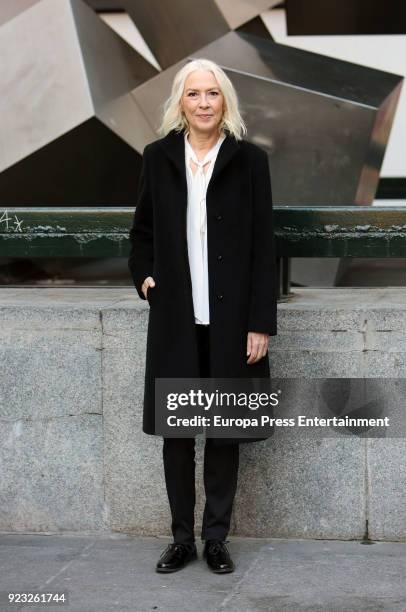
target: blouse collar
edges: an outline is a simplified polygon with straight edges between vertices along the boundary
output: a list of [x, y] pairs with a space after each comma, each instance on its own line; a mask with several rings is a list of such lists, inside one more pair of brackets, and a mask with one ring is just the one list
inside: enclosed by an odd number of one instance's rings
[[212, 160], [216, 155], [222, 143], [226, 137], [225, 133], [223, 131], [217, 141], [214, 145], [206, 154], [202, 161], [198, 161], [195, 151], [192, 148], [188, 139], [189, 131], [185, 131], [184, 137], [186, 149], [189, 158], [191, 157], [196, 164], [197, 165], [203, 165]]

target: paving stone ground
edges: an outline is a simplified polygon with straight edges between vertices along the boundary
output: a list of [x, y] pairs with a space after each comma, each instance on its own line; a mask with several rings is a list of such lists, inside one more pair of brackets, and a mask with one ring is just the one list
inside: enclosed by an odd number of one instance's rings
[[[359, 541], [230, 538], [228, 546], [236, 565], [234, 574], [217, 575], [210, 572], [201, 556], [202, 542], [197, 542], [199, 558], [179, 572], [163, 575], [155, 572], [155, 562], [171, 539], [164, 537], [141, 537], [125, 534], [13, 534], [1, 533], [0, 538], [0, 570], [1, 612], [15, 612], [19, 610], [65, 610], [69, 612], [109, 612], [113, 610], [137, 612], [157, 611], [200, 612], [234, 611], [239, 612], [269, 611], [282, 612], [406, 612], [406, 542], [379, 542], [364, 544]], [[29, 590], [48, 592], [64, 591], [68, 593], [69, 605], [8, 605], [5, 598], [8, 591], [23, 592]]]

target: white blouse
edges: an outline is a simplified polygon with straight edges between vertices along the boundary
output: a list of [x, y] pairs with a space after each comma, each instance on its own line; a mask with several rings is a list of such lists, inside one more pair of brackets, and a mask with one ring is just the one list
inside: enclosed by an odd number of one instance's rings
[[[190, 268], [195, 319], [195, 323], [209, 325], [209, 300], [208, 277], [207, 242], [206, 194], [216, 158], [221, 145], [226, 136], [223, 132], [216, 144], [208, 152], [202, 161], [198, 161], [195, 153], [188, 140], [188, 132], [185, 132], [185, 158], [188, 193], [187, 214], [187, 237], [189, 264]], [[191, 158], [198, 167], [194, 176], [190, 162]], [[204, 166], [210, 161], [205, 172]]]

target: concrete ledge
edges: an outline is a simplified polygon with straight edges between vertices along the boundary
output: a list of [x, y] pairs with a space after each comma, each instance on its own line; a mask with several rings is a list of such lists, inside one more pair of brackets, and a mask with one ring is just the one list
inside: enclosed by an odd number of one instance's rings
[[[0, 295], [0, 358], [3, 372], [0, 387], [0, 531], [117, 531], [145, 535], [170, 535], [170, 519], [161, 458], [162, 439], [141, 433], [141, 407], [149, 304], [140, 300], [132, 288], [103, 289], [3, 288]], [[278, 429], [270, 440], [241, 446], [239, 486], [234, 509], [231, 536], [267, 537], [396, 540], [406, 539], [406, 478], [403, 471], [406, 442], [402, 439], [332, 438], [300, 441]], [[271, 373], [278, 377], [404, 377], [406, 369], [406, 289], [398, 288], [295, 289], [292, 299], [279, 305], [278, 335], [270, 340]], [[200, 535], [204, 496], [202, 480], [202, 439], [197, 440], [197, 480], [196, 537]]]

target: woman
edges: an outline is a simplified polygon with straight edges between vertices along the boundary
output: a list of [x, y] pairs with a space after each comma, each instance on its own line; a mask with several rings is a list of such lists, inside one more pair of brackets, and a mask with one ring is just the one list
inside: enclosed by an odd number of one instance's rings
[[[267, 154], [259, 147], [242, 139], [246, 128], [239, 111], [237, 95], [231, 82], [222, 69], [212, 61], [199, 58], [184, 65], [175, 76], [170, 97], [165, 104], [159, 139], [145, 147], [133, 226], [130, 233], [131, 247], [129, 266], [138, 296], [150, 302], [144, 396], [143, 432], [155, 435], [155, 378], [269, 378], [268, 339], [277, 333], [275, 256], [273, 234], [271, 186]], [[225, 545], [237, 483], [240, 443], [266, 438], [207, 438], [205, 443], [204, 480], [206, 499], [201, 536], [205, 544], [203, 554], [211, 571], [222, 573], [234, 571], [234, 564]], [[173, 541], [162, 554], [155, 569], [160, 572], [176, 571], [197, 557], [194, 533], [195, 479], [195, 438], [163, 437], [163, 455], [165, 478], [172, 519]]]

